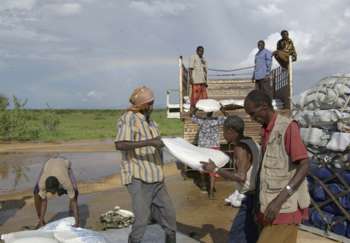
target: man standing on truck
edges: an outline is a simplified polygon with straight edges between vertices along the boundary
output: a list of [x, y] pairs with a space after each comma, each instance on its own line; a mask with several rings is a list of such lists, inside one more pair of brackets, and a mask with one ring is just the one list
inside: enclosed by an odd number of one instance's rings
[[310, 201], [306, 178], [309, 169], [308, 154], [300, 135], [300, 130], [297, 122], [291, 119], [281, 115], [274, 111], [270, 97], [261, 91], [253, 90], [246, 97], [244, 103], [244, 108], [251, 118], [262, 125], [262, 158], [257, 179], [258, 200], [259, 204], [257, 216], [259, 222], [263, 227], [259, 237], [258, 243], [274, 243], [276, 242], [295, 243], [297, 239], [298, 226], [302, 221], [308, 217], [308, 209]]
[[297, 55], [293, 42], [289, 37], [289, 34], [287, 30], [282, 30], [281, 32], [281, 36], [282, 38], [278, 41], [277, 46], [277, 50], [273, 52], [273, 55], [280, 65], [280, 66], [284, 68], [288, 68], [289, 62], [289, 56], [293, 57], [291, 58], [294, 63], [297, 59]]
[[255, 80], [255, 89], [260, 90], [268, 95], [272, 98], [273, 96], [273, 92], [271, 83], [271, 79], [270, 75], [272, 63], [272, 53], [268, 50], [265, 47], [265, 43], [263, 40], [259, 40], [257, 44], [258, 50], [258, 51], [255, 56], [255, 66], [253, 75], [252, 80]]
[[163, 161], [163, 155], [161, 149], [164, 145], [160, 137], [158, 126], [151, 118], [151, 114], [153, 109], [154, 96], [152, 90], [144, 86], [134, 89], [129, 101], [132, 105], [120, 118], [117, 123], [117, 134], [115, 142], [116, 149], [122, 151], [121, 174], [122, 183], [126, 186], [132, 201], [132, 207], [135, 218], [129, 238], [128, 243], [137, 243], [141, 242], [147, 226], [152, 219], [156, 220], [162, 227], [165, 232], [166, 243], [176, 243], [176, 219], [175, 210], [164, 182]]
[[208, 98], [207, 91], [207, 63], [203, 56], [204, 54], [204, 50], [203, 46], [198, 46], [196, 49], [196, 53], [192, 56], [190, 60], [189, 71], [189, 80], [192, 87], [191, 98], [191, 111], [192, 111], [199, 99], [206, 99]]

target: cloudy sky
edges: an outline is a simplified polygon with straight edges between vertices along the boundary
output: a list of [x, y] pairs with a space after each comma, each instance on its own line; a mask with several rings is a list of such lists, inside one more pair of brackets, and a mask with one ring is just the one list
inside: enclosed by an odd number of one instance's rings
[[10, 96], [15, 95], [20, 98], [28, 98], [28, 108], [44, 108], [47, 102], [53, 108], [122, 108], [128, 105], [128, 96], [134, 87], [143, 84], [154, 88], [157, 98], [156, 106], [160, 107], [165, 105], [165, 93], [167, 89], [177, 88], [178, 69], [177, 58], [182, 54], [187, 62], [197, 45], [203, 45], [209, 66], [213, 68], [231, 68], [252, 65], [257, 40], [264, 39], [269, 49], [274, 49], [281, 29], [288, 29], [298, 51], [299, 59], [294, 68], [295, 94], [311, 86], [322, 77], [335, 73], [350, 73], [350, 7], [349, 0], [221, 0], [0, 0], [0, 93]]

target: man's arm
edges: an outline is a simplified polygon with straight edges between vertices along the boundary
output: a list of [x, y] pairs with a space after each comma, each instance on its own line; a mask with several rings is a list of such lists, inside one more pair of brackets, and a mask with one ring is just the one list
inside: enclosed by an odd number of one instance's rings
[[189, 70], [188, 68], [189, 72], [189, 81], [192, 86], [193, 83], [193, 72], [195, 64], [195, 57], [193, 56], [192, 55], [190, 59]]
[[266, 63], [267, 73], [268, 73], [267, 76], [270, 75], [272, 64], [272, 53], [270, 51], [266, 51], [265, 56]]
[[[287, 200], [290, 196], [286, 188], [284, 188], [276, 198], [270, 202], [264, 214], [265, 218], [268, 222], [272, 223], [273, 221], [279, 213], [280, 210], [284, 202], [288, 201]], [[298, 165], [296, 173], [293, 177], [289, 182], [288, 184], [292, 189], [295, 192], [304, 180], [309, 170], [309, 163], [308, 159], [304, 159], [293, 163], [298, 163]]]
[[150, 139], [142, 141], [115, 141], [115, 146], [116, 150], [126, 151], [147, 146], [152, 146], [156, 148], [161, 148], [165, 145], [164, 144], [160, 138], [161, 137], [157, 137], [157, 138]]
[[[216, 172], [225, 179], [227, 179], [241, 183], [244, 183], [246, 180], [247, 171], [249, 170], [251, 163], [249, 153], [245, 148], [238, 145], [239, 146], [235, 146], [234, 152], [237, 165], [238, 165], [237, 172], [231, 172], [226, 170], [220, 169]], [[214, 162], [212, 161], [208, 161], [210, 162], [201, 162], [203, 166], [204, 171], [212, 173], [215, 170], [216, 166]]]
[[297, 60], [297, 54], [293, 41], [291, 41], [291, 52], [292, 60], [293, 62]]
[[221, 104], [220, 110], [224, 115], [225, 117], [229, 116], [228, 112], [226, 111], [224, 106], [222, 105]]
[[193, 79], [192, 76], [193, 68], [189, 68], [189, 82], [192, 86], [193, 83]]
[[47, 198], [43, 199], [41, 197], [41, 204], [40, 215], [39, 222], [38, 226], [40, 227], [45, 225], [45, 216], [47, 209]]
[[75, 223], [74, 227], [79, 227], [80, 224], [79, 211], [77, 199], [77, 196], [73, 197], [75, 198], [70, 199], [69, 206], [71, 208], [69, 208], [73, 215], [75, 219]]

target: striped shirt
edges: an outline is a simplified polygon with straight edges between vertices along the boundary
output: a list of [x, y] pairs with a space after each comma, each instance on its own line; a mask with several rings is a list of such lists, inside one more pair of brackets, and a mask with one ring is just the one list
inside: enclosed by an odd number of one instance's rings
[[[130, 184], [133, 178], [139, 179], [147, 183], [151, 183], [163, 181], [164, 177], [163, 172], [163, 157], [162, 150], [151, 146], [144, 146], [146, 147], [137, 148], [130, 150], [122, 151], [121, 174], [122, 183], [125, 185]], [[137, 142], [155, 138], [160, 136], [158, 125], [152, 120], [148, 122], [143, 114], [130, 111], [128, 111], [121, 116], [117, 123], [117, 133], [115, 141], [126, 141]]]

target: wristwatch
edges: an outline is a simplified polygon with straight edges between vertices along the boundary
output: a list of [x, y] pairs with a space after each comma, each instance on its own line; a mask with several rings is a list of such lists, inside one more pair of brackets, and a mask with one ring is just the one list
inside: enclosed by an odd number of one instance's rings
[[291, 196], [294, 192], [294, 191], [290, 185], [288, 185], [284, 188], [286, 189], [289, 196]]

